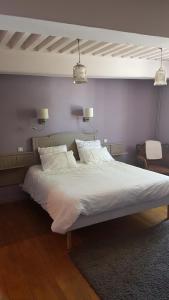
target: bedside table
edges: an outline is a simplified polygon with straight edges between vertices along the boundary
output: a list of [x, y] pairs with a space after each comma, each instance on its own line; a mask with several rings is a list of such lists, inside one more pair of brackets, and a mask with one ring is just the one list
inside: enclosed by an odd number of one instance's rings
[[21, 153], [17, 153], [4, 155], [0, 155], [0, 187], [5, 186], [19, 184], [23, 182], [26, 173], [29, 167], [34, 164], [35, 159], [34, 158], [34, 153], [32, 152], [23, 152]]
[[123, 144], [119, 144], [111, 143], [109, 144], [104, 144], [104, 146], [106, 146], [110, 154], [118, 161], [124, 162], [126, 161], [126, 157], [128, 154], [129, 153], [125, 151], [125, 148]]

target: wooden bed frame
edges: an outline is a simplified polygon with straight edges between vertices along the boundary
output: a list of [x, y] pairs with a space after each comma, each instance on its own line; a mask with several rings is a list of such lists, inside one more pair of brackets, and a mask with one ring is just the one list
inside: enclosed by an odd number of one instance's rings
[[[169, 198], [164, 198], [157, 201], [153, 201], [146, 203], [142, 203], [138, 205], [131, 206], [127, 206], [126, 208], [115, 210], [110, 211], [90, 216], [86, 216], [80, 215], [76, 221], [71, 227], [67, 233], [67, 249], [70, 250], [72, 243], [72, 231], [81, 228], [110, 220], [121, 217], [137, 213], [142, 212], [149, 209], [167, 205], [167, 219], [169, 219]], [[76, 146], [75, 139], [88, 140], [93, 140], [96, 138], [94, 133], [82, 133], [62, 132], [54, 134], [48, 136], [34, 137], [32, 139], [32, 143], [35, 160], [35, 164], [39, 162], [38, 147], [45, 147], [61, 145], [66, 144], [68, 148], [68, 150], [72, 150], [77, 161], [79, 158], [78, 152]]]

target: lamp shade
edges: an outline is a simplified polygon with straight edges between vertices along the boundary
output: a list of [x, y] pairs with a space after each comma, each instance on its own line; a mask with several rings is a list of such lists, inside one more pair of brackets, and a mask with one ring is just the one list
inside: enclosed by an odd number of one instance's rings
[[39, 109], [38, 114], [38, 119], [43, 120], [48, 120], [49, 118], [48, 108], [41, 108], [43, 109]]
[[93, 118], [94, 114], [93, 109], [92, 107], [88, 108], [85, 108], [84, 111], [84, 117], [87, 118]]
[[155, 75], [154, 87], [155, 86], [166, 86], [167, 84], [167, 79], [166, 72], [163, 68], [162, 65], [157, 71]]
[[86, 83], [87, 81], [87, 71], [85, 66], [79, 63], [77, 63], [73, 68], [73, 82], [76, 84]]

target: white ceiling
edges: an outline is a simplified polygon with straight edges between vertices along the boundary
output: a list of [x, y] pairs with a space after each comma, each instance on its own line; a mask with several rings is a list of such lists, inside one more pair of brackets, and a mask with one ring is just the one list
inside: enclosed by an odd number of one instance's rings
[[[71, 55], [77, 53], [77, 40], [73, 38], [60, 36], [46, 35], [39, 34], [35, 33], [20, 32], [16, 32], [5, 30], [0, 30], [0, 50], [7, 50], [14, 51], [19, 50], [23, 52], [43, 53], [54, 54], [54, 53], [62, 55], [67, 54]], [[160, 60], [160, 51], [158, 47], [153, 47], [142, 45], [135, 45], [131, 43], [114, 43], [99, 41], [92, 40], [88, 40], [80, 39], [80, 48], [82, 56], [89, 55], [97, 57], [122, 58], [139, 59], [156, 60]], [[163, 48], [163, 58], [165, 61], [169, 61], [169, 48]]]
[[72, 72], [73, 66], [78, 62], [77, 43], [77, 38], [80, 38], [81, 61], [87, 68], [87, 74], [89, 78], [122, 78], [153, 79], [156, 71], [159, 66], [160, 51], [159, 48], [163, 48], [164, 67], [169, 75], [169, 38], [131, 33], [100, 28], [83, 26], [33, 19], [24, 18], [4, 15], [0, 15], [0, 73], [13, 74], [55, 76], [65, 76], [72, 77]]

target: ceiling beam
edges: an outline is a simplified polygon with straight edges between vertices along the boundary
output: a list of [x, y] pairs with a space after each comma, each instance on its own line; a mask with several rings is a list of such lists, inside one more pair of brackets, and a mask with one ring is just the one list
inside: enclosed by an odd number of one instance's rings
[[143, 46], [133, 46], [133, 51], [132, 49], [128, 51], [124, 54], [122, 56], [123, 58], [128, 57], [131, 55], [138, 53], [139, 51], [145, 49], [145, 47]]
[[119, 51], [117, 50], [114, 54], [110, 55], [113, 57], [117, 56], [121, 56], [121, 54], [124, 54], [129, 50], [133, 49], [133, 45], [130, 45], [126, 46]]
[[57, 52], [61, 53], [65, 52], [70, 49], [76, 45], [77, 45], [77, 40], [73, 40], [72, 42], [67, 44], [65, 47], [62, 48]]
[[115, 47], [117, 44], [114, 43], [114, 44], [109, 45], [98, 50], [92, 53], [92, 55], [98, 55], [105, 52], [106, 51], [107, 51]]
[[0, 30], [0, 42], [3, 40], [8, 31], [6, 30]]
[[35, 47], [34, 48], [35, 51], [38, 51], [45, 47], [57, 37], [54, 36], [49, 36], [47, 37], [40, 43]]
[[104, 46], [108, 44], [105, 42], [100, 42], [98, 43], [97, 43], [94, 45], [81, 52], [83, 55], [84, 53], [84, 55], [94, 51], [95, 50]]
[[[148, 56], [147, 55], [147, 59], [160, 59], [161, 58], [161, 54], [158, 50], [158, 54], [156, 51], [156, 54]], [[163, 50], [163, 60], [166, 56], [167, 58], [169, 54], [169, 50], [168, 49], [164, 49], [166, 50]]]
[[7, 48], [8, 47], [11, 49], [15, 47], [16, 45], [24, 35], [26, 33], [22, 32], [15, 32], [8, 42], [7, 44]]
[[[93, 41], [89, 41], [91, 40], [87, 41], [81, 44], [81, 40], [80, 43], [80, 51], [85, 48], [86, 48], [91, 45], [97, 42]], [[73, 54], [77, 52], [78, 52], [78, 47], [76, 47], [69, 52], [72, 54]]]
[[147, 58], [152, 55], [155, 55], [159, 53], [160, 54], [158, 47], [157, 49], [151, 50], [150, 52], [150, 50], [145, 53], [143, 54], [145, 55], [139, 55], [138, 57], [142, 59]]
[[46, 49], [50, 52], [55, 50], [59, 47], [66, 42], [68, 42], [70, 39], [66, 37], [63, 37], [59, 39], [58, 40]]
[[148, 53], [149, 52], [153, 51], [157, 48], [152, 47], [146, 48], [148, 47], [145, 48], [144, 46], [144, 49], [140, 51], [139, 51], [135, 54], [131, 56], [132, 58], [139, 57], [139, 55], [143, 55]]
[[30, 34], [29, 36], [24, 42], [21, 46], [22, 49], [25, 50], [29, 48], [36, 40], [37, 42], [37, 39], [39, 39], [41, 35], [39, 34]]
[[117, 52], [117, 50], [120, 50], [124, 48], [125, 46], [126, 48], [126, 44], [119, 44], [116, 46], [112, 48], [114, 49], [107, 51], [109, 52], [106, 52], [100, 55], [105, 56], [110, 55]]

